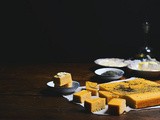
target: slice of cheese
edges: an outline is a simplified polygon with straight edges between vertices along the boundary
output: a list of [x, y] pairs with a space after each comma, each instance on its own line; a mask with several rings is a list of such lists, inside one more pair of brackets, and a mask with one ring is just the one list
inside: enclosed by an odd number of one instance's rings
[[90, 112], [94, 112], [99, 111], [105, 108], [106, 104], [106, 102], [105, 98], [93, 98], [85, 100], [84, 105], [86, 111]]
[[93, 96], [97, 96], [98, 94], [98, 90], [99, 88], [97, 83], [95, 82], [86, 81], [86, 85], [85, 83], [86, 87], [86, 91], [87, 90], [91, 92]]
[[66, 85], [68, 87], [72, 87], [72, 77], [70, 73], [64, 72], [59, 72], [55, 75], [54, 75], [53, 79], [55, 86], [62, 86]]
[[107, 105], [109, 101], [114, 98], [118, 98], [119, 96], [110, 92], [106, 91], [99, 91], [99, 97], [104, 98], [106, 98], [106, 103]]
[[110, 100], [108, 104], [108, 110], [109, 114], [114, 115], [119, 115], [123, 113], [125, 111], [126, 107], [126, 100], [124, 99], [118, 98], [114, 98]]
[[73, 94], [73, 101], [76, 102], [80, 103], [84, 103], [84, 101], [91, 98], [91, 92], [86, 90], [82, 90], [82, 91], [77, 92]]
[[125, 96], [125, 98], [127, 101], [127, 103], [130, 107], [135, 108], [142, 108], [151, 106], [160, 105], [160, 91], [158, 92], [151, 92], [141, 93], [129, 95]]

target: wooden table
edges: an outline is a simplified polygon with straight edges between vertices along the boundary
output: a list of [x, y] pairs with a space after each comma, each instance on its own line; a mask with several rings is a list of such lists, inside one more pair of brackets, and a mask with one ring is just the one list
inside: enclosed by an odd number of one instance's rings
[[72, 73], [73, 80], [79, 81], [80, 85], [84, 85], [85, 81], [94, 79], [94, 70], [98, 67], [94, 64], [84, 63], [41, 63], [31, 64], [1, 64], [0, 67], [0, 119], [11, 120], [26, 120], [33, 119], [33, 120], [37, 119], [39, 120], [43, 119], [50, 120], [48, 119], [57, 120], [85, 120], [83, 119], [90, 120], [123, 120], [121, 119], [133, 120], [137, 119], [142, 120], [159, 120], [160, 116], [160, 109], [145, 110], [137, 111], [131, 111], [125, 114], [118, 116], [100, 116], [88, 113], [85, 112], [83, 108], [78, 105], [72, 103], [67, 101], [66, 99], [59, 95], [57, 95], [48, 91], [46, 83], [51, 81], [53, 75], [60, 71], [66, 71]]

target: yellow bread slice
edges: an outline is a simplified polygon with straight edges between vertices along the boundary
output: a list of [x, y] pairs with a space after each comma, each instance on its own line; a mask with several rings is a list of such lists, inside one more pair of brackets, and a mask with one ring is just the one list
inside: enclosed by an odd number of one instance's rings
[[98, 96], [98, 89], [88, 88], [85, 89], [88, 91], [90, 91], [92, 96]]
[[106, 99], [104, 98], [93, 98], [85, 100], [84, 105], [86, 111], [90, 112], [94, 112], [99, 111], [105, 108], [106, 103]]
[[65, 85], [63, 86], [68, 88], [71, 87], [72, 87], [72, 82], [70, 82]]
[[152, 92], [140, 93], [136, 94], [128, 95], [124, 97], [127, 101], [127, 103], [130, 107], [135, 108], [142, 108], [151, 106], [160, 105], [160, 91], [158, 92]]
[[151, 92], [155, 92], [160, 91], [160, 84], [157, 83], [149, 80], [146, 80], [142, 78], [135, 78], [135, 79], [127, 81], [118, 82], [112, 83], [104, 83], [99, 85], [99, 89], [104, 91], [108, 91], [118, 95], [123, 98], [123, 96], [133, 94], [140, 93]]
[[95, 82], [86, 81], [85, 86], [86, 84], [86, 90], [91, 91], [91, 92], [93, 96], [97, 96], [98, 94], [98, 90], [99, 88], [97, 83]]
[[[72, 77], [70, 73], [64, 72], [58, 72], [55, 76], [54, 74], [53, 80], [55, 84], [55, 86], [62, 86], [66, 85], [67, 87], [72, 87]], [[67, 85], [67, 84], [68, 84], [69, 85]]]
[[89, 88], [87, 87], [98, 89], [99, 87], [98, 88], [98, 83], [94, 82], [86, 81], [85, 86], [86, 84], [86, 88]]
[[126, 100], [124, 99], [118, 98], [114, 98], [110, 100], [108, 104], [108, 110], [109, 114], [114, 115], [119, 115], [123, 113], [125, 111], [126, 107]]
[[86, 90], [82, 90], [82, 91], [77, 92], [73, 94], [73, 101], [76, 102], [81, 103], [85, 103], [83, 102], [87, 99], [90, 99], [91, 97], [91, 92]]
[[110, 92], [106, 91], [99, 91], [99, 97], [104, 98], [106, 98], [106, 103], [107, 105], [109, 101], [114, 98], [118, 98], [119, 96]]

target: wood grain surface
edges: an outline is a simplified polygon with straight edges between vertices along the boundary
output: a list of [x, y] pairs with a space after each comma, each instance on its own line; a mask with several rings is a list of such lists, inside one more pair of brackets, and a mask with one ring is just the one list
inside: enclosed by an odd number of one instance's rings
[[[92, 81], [101, 81], [94, 75], [94, 70], [100, 67], [94, 64], [84, 63], [41, 63], [33, 64], [1, 64], [0, 67], [0, 119], [11, 120], [45, 120], [43, 119], [50, 120], [48, 119], [57, 120], [75, 120], [73, 119], [80, 120], [119, 120], [125, 119], [134, 120], [138, 119], [141, 120], [159, 120], [160, 116], [160, 109], [156, 109], [136, 111], [131, 111], [125, 114], [118, 116], [102, 116], [94, 115], [90, 113], [86, 113], [83, 108], [78, 105], [69, 102], [64, 98], [60, 95], [53, 92], [48, 89], [46, 83], [52, 80], [53, 75], [60, 71], [66, 71], [72, 73], [73, 80], [80, 82], [80, 85], [84, 85], [85, 81], [89, 80]], [[156, 82], [160, 82], [160, 80], [155, 80]], [[122, 79], [126, 78], [125, 75]]]

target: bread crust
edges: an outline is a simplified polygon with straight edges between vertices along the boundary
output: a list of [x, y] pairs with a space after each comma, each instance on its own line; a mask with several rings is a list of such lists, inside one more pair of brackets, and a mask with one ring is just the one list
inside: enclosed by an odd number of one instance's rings
[[143, 93], [128, 95], [123, 97], [127, 100], [127, 105], [128, 105], [133, 108], [142, 108], [151, 106], [160, 105], [160, 92], [145, 92], [147, 93]]

